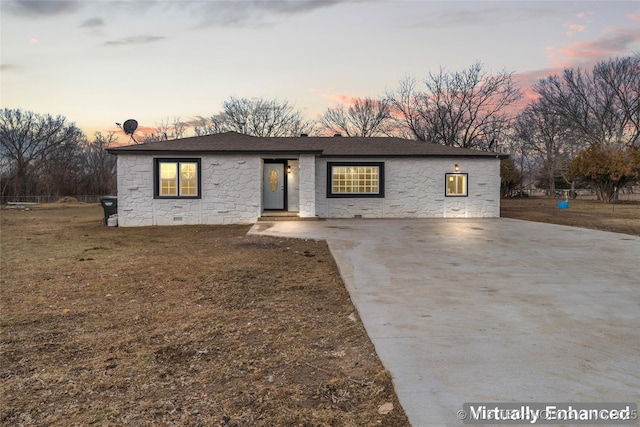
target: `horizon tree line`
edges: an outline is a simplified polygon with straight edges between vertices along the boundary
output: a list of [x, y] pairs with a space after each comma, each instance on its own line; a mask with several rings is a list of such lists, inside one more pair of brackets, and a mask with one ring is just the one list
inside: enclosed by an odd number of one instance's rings
[[[177, 118], [156, 124], [155, 132], [136, 139], [142, 143], [187, 137], [190, 130], [197, 136], [232, 131], [261, 137], [318, 136], [339, 134], [349, 137], [391, 136], [464, 148], [506, 152], [511, 155], [502, 178], [505, 195], [524, 185], [523, 178], [527, 172], [553, 196], [557, 186], [574, 188], [581, 182], [588, 182], [604, 202], [613, 200], [614, 192], [640, 177], [640, 54], [598, 62], [592, 69], [568, 68], [561, 73], [541, 79], [532, 89], [535, 97], [518, 110], [522, 94], [514, 82], [513, 73], [505, 70], [491, 74], [478, 61], [464, 70], [449, 72], [442, 68], [421, 80], [411, 77], [403, 78], [396, 88], [377, 98], [360, 98], [347, 105], [343, 103], [329, 108], [315, 120], [310, 120], [292, 103], [275, 99], [231, 97], [223, 102], [220, 112], [185, 122]], [[61, 116], [40, 115], [32, 112], [6, 108], [0, 111], [0, 183], [3, 196], [94, 194], [113, 194], [115, 190], [115, 157], [106, 153], [105, 149], [118, 143], [115, 133], [96, 133], [92, 142], [74, 125]]]

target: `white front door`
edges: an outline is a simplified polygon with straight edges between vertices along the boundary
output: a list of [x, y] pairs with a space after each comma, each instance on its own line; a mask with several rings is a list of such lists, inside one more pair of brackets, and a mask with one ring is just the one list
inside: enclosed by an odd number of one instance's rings
[[285, 208], [284, 201], [284, 188], [285, 182], [284, 169], [284, 164], [280, 163], [264, 163], [263, 188], [263, 209], [267, 210], [272, 209], [278, 209], [282, 210]]

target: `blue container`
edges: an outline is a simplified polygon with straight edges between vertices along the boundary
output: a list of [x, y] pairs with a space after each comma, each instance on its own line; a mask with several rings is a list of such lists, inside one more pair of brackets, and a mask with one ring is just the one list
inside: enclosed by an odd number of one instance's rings
[[561, 201], [559, 202], [558, 203], [558, 207], [561, 209], [565, 209], [569, 208], [569, 201]]

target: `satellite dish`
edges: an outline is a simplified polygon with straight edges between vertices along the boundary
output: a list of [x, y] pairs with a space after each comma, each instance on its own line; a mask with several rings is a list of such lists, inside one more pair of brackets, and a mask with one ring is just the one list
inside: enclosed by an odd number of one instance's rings
[[116, 125], [123, 130], [126, 134], [130, 136], [130, 141], [133, 140], [136, 144], [137, 142], [133, 136], [134, 133], [137, 128], [138, 124], [139, 123], [135, 120], [133, 119], [129, 119], [125, 121], [123, 125], [120, 125], [122, 124], [116, 122]]
[[135, 120], [133, 119], [129, 119], [124, 122], [123, 127], [125, 134], [129, 135], [133, 135], [133, 134], [137, 128], [138, 124], [139, 123]]

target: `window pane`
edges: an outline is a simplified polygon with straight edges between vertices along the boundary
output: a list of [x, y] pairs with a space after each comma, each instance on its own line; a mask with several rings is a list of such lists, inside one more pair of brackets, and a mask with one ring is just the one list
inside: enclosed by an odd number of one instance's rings
[[188, 160], [183, 162], [176, 159], [158, 159], [157, 162], [158, 183], [157, 196], [164, 197], [199, 197], [198, 178], [200, 162]]
[[455, 194], [455, 177], [453, 176], [449, 176], [447, 180], [447, 194]]
[[181, 175], [181, 179], [195, 179], [196, 177], [196, 166], [198, 166], [194, 163], [181, 163], [180, 165]]
[[197, 195], [197, 188], [195, 180], [182, 180], [181, 183], [181, 195], [186, 196], [193, 196]]
[[160, 170], [160, 195], [165, 196], [173, 196], [177, 195], [177, 163], [173, 162], [159, 162]]
[[180, 163], [180, 196], [197, 196], [197, 185], [196, 181], [197, 175], [197, 163]]
[[160, 179], [175, 179], [177, 176], [177, 163], [168, 163], [162, 162], [164, 163], [160, 163]]
[[446, 174], [446, 195], [455, 196], [467, 196], [467, 184], [466, 180], [467, 178], [466, 174]]
[[374, 166], [358, 167], [344, 167], [334, 166], [332, 169], [332, 193], [375, 194], [379, 193], [378, 181], [379, 167]]
[[173, 196], [177, 195], [177, 189], [176, 180], [161, 180], [160, 182], [161, 186], [160, 191], [160, 195], [165, 196]]

